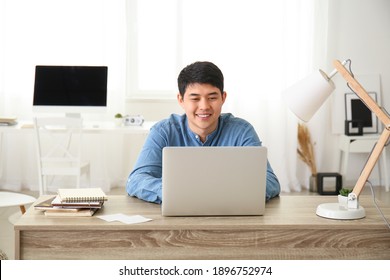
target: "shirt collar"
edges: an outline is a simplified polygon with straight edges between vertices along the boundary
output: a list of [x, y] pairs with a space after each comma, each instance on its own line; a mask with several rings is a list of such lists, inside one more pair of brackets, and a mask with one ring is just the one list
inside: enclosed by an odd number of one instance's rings
[[188, 121], [188, 120], [186, 116], [185, 124], [188, 134], [196, 141], [202, 145], [206, 145], [212, 141], [217, 133], [219, 129], [220, 125], [221, 116], [219, 116], [218, 120], [218, 124], [215, 130], [208, 135], [206, 136], [206, 140], [204, 143], [200, 140], [200, 136], [195, 133], [189, 128]]

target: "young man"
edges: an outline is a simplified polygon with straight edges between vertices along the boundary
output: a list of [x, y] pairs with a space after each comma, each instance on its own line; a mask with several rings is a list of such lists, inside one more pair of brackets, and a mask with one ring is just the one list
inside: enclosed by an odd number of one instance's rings
[[[162, 203], [162, 151], [164, 147], [171, 146], [261, 146], [261, 142], [252, 125], [243, 119], [237, 118], [230, 114], [221, 114], [221, 110], [226, 98], [226, 93], [224, 89], [224, 76], [217, 66], [209, 62], [196, 62], [182, 69], [178, 78], [179, 93], [177, 96], [178, 102], [185, 112], [184, 116], [173, 114], [167, 119], [161, 121], [152, 127], [137, 161], [134, 169], [129, 176], [126, 187], [128, 194], [150, 202]], [[279, 195], [281, 186], [268, 161], [267, 167], [266, 200]]]

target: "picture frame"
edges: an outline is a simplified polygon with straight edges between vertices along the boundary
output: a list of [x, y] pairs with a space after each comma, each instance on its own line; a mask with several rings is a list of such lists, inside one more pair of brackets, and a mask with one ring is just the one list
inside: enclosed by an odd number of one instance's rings
[[[349, 132], [353, 133], [358, 132], [359, 128], [355, 123], [363, 123], [363, 134], [374, 134], [378, 133], [378, 120], [376, 116], [363, 102], [355, 93], [345, 93], [345, 120], [350, 122], [351, 126], [349, 128]], [[377, 103], [377, 92], [368, 92], [371, 98]]]

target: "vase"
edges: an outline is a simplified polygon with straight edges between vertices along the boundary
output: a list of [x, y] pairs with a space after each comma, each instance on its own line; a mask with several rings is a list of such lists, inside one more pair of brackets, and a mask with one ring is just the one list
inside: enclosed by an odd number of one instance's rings
[[309, 186], [309, 191], [312, 192], [318, 192], [317, 185], [317, 176], [313, 175], [310, 177]]

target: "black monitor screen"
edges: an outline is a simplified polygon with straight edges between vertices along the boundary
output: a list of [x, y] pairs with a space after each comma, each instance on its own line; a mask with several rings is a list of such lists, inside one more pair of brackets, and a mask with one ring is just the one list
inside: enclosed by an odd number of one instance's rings
[[108, 70], [106, 66], [36, 66], [33, 105], [36, 106], [90, 106], [105, 107], [107, 104], [107, 72]]
[[[363, 127], [372, 127], [372, 114], [370, 110], [360, 99], [352, 99], [351, 102], [351, 110], [352, 120], [358, 120], [363, 122]], [[353, 123], [352, 127], [357, 127], [356, 123]]]

